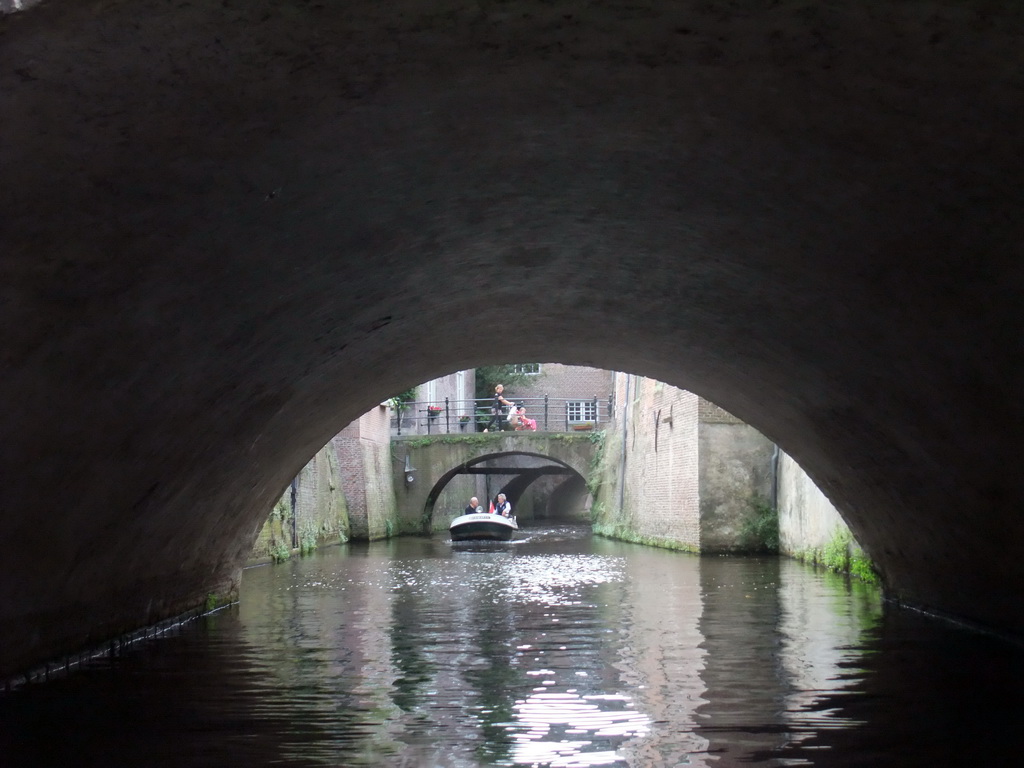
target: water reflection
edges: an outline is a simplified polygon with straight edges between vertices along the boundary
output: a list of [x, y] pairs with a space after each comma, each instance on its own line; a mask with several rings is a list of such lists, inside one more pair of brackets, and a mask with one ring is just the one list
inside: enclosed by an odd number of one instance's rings
[[413, 539], [326, 550], [310, 558], [245, 572], [241, 605], [58, 681], [0, 697], [0, 751], [5, 765], [251, 766], [537, 766], [942, 765], [953, 754], [972, 764], [1008, 752], [1022, 723], [1017, 696], [1024, 678], [1019, 650], [910, 614], [885, 610], [875, 593], [779, 559], [705, 558], [591, 538], [583, 529], [555, 528], [531, 532], [529, 540], [502, 546], [454, 547], [442, 539]]

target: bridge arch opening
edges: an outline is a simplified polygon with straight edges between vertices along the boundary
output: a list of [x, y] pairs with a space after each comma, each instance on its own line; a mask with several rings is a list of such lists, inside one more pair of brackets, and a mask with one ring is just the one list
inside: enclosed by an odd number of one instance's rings
[[[1024, 477], [1016, 467], [1024, 415], [1019, 330], [1024, 159], [1019, 124], [1024, 53], [1014, 4], [994, 5], [978, 23], [963, 23], [961, 5], [937, 3], [924, 31], [915, 6], [847, 4], [715, 14], [694, 5], [641, 3], [625, 22], [609, 23], [598, 8], [579, 15], [579, 33], [559, 47], [561, 22], [511, 14], [480, 39], [478, 15], [396, 17], [385, 4], [317, 4], [260, 22], [265, 9], [120, 3], [97, 15], [81, 3], [53, 3], [1, 21], [0, 90], [5, 105], [0, 157], [3, 346], [0, 475], [9, 479], [0, 526], [14, 546], [0, 562], [0, 670], [200, 604], [210, 590], [230, 585], [267, 508], [314, 451], [381, 396], [452, 370], [508, 359], [551, 360], [636, 372], [700, 394], [751, 424], [791, 454], [836, 504], [900, 597], [1021, 634], [1020, 584], [1024, 584]], [[771, 35], [781, 13], [791, 34]]]
[[[423, 512], [424, 532], [440, 530], [454, 517], [461, 514], [470, 496], [477, 496], [486, 510], [498, 493], [506, 494], [521, 527], [527, 527], [539, 521], [585, 523], [589, 521], [589, 509], [592, 499], [581, 469], [552, 456], [523, 450], [486, 452], [447, 470], [433, 484], [427, 496]], [[480, 477], [483, 481], [459, 488], [457, 494], [446, 493], [446, 489], [459, 477]], [[552, 481], [544, 484], [545, 479]]]

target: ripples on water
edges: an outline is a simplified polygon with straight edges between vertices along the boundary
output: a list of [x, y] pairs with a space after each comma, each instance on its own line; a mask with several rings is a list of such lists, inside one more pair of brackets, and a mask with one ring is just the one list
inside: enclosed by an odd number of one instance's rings
[[444, 540], [409, 539], [328, 549], [302, 560], [245, 571], [241, 604], [56, 680], [0, 696], [0, 766], [493, 766], [868, 766], [1017, 765], [1017, 735], [1022, 732], [1022, 653], [1014, 647], [914, 614], [887, 608], [873, 591], [780, 559], [699, 557], [591, 538], [584, 528], [525, 530], [526, 540], [505, 544], [453, 545]]

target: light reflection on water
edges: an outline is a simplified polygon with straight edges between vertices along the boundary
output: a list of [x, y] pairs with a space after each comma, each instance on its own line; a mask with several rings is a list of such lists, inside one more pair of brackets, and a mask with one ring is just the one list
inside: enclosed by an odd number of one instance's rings
[[[581, 529], [530, 530], [529, 539], [511, 544], [455, 546], [443, 540], [412, 539], [328, 549], [301, 560], [245, 572], [241, 605], [57, 681], [0, 698], [0, 761], [3, 765], [264, 766], [522, 766], [947, 765], [955, 757], [976, 765], [1013, 748], [1022, 719], [1017, 697], [1023, 677], [1020, 651], [914, 615], [886, 609], [874, 592], [776, 558], [703, 558], [593, 538]], [[983, 678], [984, 694], [970, 686]]]

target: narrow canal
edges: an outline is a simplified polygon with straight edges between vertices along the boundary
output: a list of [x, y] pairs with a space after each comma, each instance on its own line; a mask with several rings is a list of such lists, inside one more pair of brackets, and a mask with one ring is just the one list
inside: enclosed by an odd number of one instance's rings
[[1019, 764], [1019, 739], [1024, 730], [1024, 653], [1015, 646], [883, 604], [874, 591], [778, 558], [699, 557], [594, 538], [582, 527], [529, 530], [525, 542], [457, 548], [441, 537], [327, 548], [306, 559], [246, 570], [240, 604], [45, 684], [0, 694], [0, 766], [432, 766], [923, 766]]

